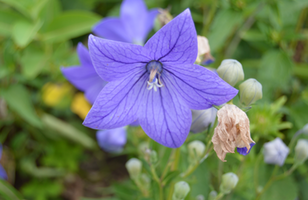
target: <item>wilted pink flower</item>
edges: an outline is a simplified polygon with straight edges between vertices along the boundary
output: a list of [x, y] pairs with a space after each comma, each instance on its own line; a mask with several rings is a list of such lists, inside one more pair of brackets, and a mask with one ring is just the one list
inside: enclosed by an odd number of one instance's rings
[[242, 148], [247, 148], [246, 154], [248, 153], [251, 147], [251, 143], [255, 142], [251, 139], [250, 132], [249, 120], [245, 112], [240, 109], [234, 105], [227, 104], [221, 108], [217, 113], [219, 125], [215, 129], [214, 134], [212, 138], [212, 141], [214, 145], [214, 149], [218, 157], [224, 162], [226, 162], [224, 159], [227, 153], [234, 153], [235, 147]]

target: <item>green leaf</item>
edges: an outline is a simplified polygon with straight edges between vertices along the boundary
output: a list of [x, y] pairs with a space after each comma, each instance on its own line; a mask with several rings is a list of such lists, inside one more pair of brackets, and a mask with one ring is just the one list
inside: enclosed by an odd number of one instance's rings
[[24, 47], [28, 45], [32, 40], [41, 26], [43, 24], [39, 21], [35, 22], [37, 23], [32, 23], [28, 21], [24, 20], [20, 20], [16, 22], [15, 22], [12, 29], [12, 36], [15, 42], [18, 46], [23, 48]]
[[292, 68], [293, 64], [292, 62], [286, 53], [278, 50], [272, 50], [267, 52], [266, 52], [263, 56], [261, 61], [259, 71], [258, 69], [257, 79], [262, 85], [263, 93], [263, 97], [266, 98], [271, 98], [273, 95], [273, 91], [279, 89], [284, 89], [289, 86], [289, 82], [291, 78], [292, 72]]
[[12, 28], [14, 23], [19, 20], [22, 20], [23, 18], [23, 16], [16, 12], [9, 9], [0, 9], [0, 35], [5, 36], [10, 36], [12, 32]]
[[56, 131], [64, 137], [65, 137], [82, 145], [85, 147], [89, 148], [93, 148], [96, 146], [94, 140], [84, 133], [80, 131], [74, 127], [67, 123], [62, 121], [51, 115], [45, 114], [44, 113], [42, 117], [41, 117], [43, 122], [46, 126], [47, 127]]
[[287, 177], [287, 178], [277, 181], [275, 181], [261, 197], [261, 200], [280, 199], [295, 199], [297, 196], [297, 189], [298, 191], [296, 184], [292, 178], [291, 177]]
[[23, 199], [20, 193], [13, 187], [4, 180], [1, 180], [0, 178], [0, 199], [5, 200], [21, 200]]
[[67, 11], [53, 19], [46, 29], [41, 35], [41, 39], [46, 42], [57, 42], [69, 39], [80, 36], [89, 32], [90, 32], [94, 24], [96, 24], [101, 18], [101, 17], [95, 14], [90, 12], [80, 11]]
[[17, 85], [11, 85], [8, 89], [1, 91], [1, 95], [6, 101], [6, 102], [11, 110], [15, 111], [19, 115], [25, 120], [32, 125], [36, 127], [41, 127], [41, 122], [35, 111], [35, 110], [32, 104], [30, 96], [27, 90], [24, 86], [16, 84]]
[[24, 15], [29, 18], [36, 19], [39, 13], [44, 6], [49, 0], [0, 0], [1, 1], [14, 8]]
[[24, 53], [23, 53], [21, 57], [22, 73], [26, 78], [31, 79], [35, 78], [46, 64], [48, 59], [45, 55], [43, 50], [37, 47], [31, 47], [33, 46], [26, 48]]
[[212, 26], [211, 26], [208, 38], [210, 45], [212, 51], [214, 52], [223, 47], [228, 37], [234, 32], [236, 27], [243, 21], [243, 16], [238, 12], [231, 10], [228, 9], [220, 11], [214, 19]]

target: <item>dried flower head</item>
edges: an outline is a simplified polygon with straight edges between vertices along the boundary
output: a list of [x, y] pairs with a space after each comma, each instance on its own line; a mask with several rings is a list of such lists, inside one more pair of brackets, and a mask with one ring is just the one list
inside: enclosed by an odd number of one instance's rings
[[215, 129], [214, 134], [212, 138], [212, 141], [214, 145], [214, 149], [218, 157], [225, 163], [224, 157], [225, 159], [226, 153], [234, 153], [235, 147], [242, 148], [247, 147], [247, 154], [251, 148], [250, 144], [255, 142], [250, 138], [250, 131], [249, 120], [245, 112], [238, 108], [237, 106], [227, 104], [217, 112], [218, 120], [219, 124]]

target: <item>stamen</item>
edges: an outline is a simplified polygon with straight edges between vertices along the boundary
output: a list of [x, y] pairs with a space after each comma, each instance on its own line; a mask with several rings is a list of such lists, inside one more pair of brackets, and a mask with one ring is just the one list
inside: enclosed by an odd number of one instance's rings
[[148, 85], [147, 89], [150, 90], [153, 88], [155, 92], [158, 90], [156, 89], [164, 86], [161, 84], [162, 85], [158, 84], [158, 81], [156, 77], [155, 80], [151, 82], [148, 81], [148, 83], [147, 81]]

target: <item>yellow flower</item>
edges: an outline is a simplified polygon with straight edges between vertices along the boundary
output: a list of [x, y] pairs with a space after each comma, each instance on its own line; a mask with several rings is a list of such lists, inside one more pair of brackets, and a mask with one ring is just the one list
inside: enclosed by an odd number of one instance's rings
[[86, 99], [83, 93], [77, 93], [74, 97], [71, 106], [72, 113], [73, 112], [78, 115], [81, 119], [85, 119], [86, 116], [91, 108], [91, 106], [89, 102]]
[[46, 105], [54, 107], [59, 105], [63, 99], [64, 100], [66, 99], [64, 98], [70, 95], [72, 91], [72, 87], [71, 85], [67, 83], [61, 84], [57, 84], [51, 83], [49, 82], [44, 85], [42, 89], [42, 99], [43, 101]]

